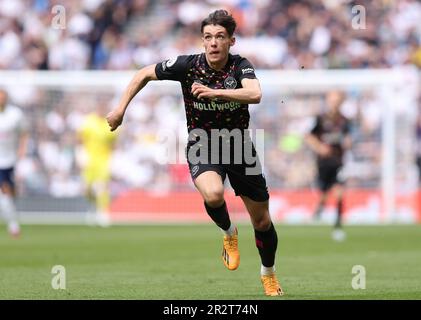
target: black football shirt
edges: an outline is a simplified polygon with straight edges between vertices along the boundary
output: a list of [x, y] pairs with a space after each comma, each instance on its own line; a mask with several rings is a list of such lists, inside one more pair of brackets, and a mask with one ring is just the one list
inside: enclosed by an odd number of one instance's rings
[[332, 148], [332, 155], [326, 158], [318, 156], [318, 166], [329, 165], [342, 165], [342, 160], [344, 152], [343, 143], [345, 136], [349, 134], [350, 130], [350, 121], [345, 117], [341, 115], [335, 118], [330, 117], [325, 114], [317, 116], [315, 125], [310, 132], [317, 137], [322, 142], [328, 145]]
[[243, 130], [248, 128], [250, 116], [248, 109], [248, 104], [222, 100], [199, 99], [191, 94], [191, 87], [194, 82], [199, 82], [208, 87], [214, 89], [233, 89], [242, 88], [241, 81], [245, 78], [256, 79], [254, 68], [248, 60], [238, 55], [233, 55], [229, 54], [228, 62], [222, 70], [218, 71], [211, 68], [208, 64], [204, 53], [192, 55], [181, 55], [174, 59], [167, 60], [157, 64], [155, 70], [158, 80], [171, 80], [180, 82], [184, 100], [188, 131], [198, 128], [202, 129], [208, 132], [213, 129], [238, 129]]

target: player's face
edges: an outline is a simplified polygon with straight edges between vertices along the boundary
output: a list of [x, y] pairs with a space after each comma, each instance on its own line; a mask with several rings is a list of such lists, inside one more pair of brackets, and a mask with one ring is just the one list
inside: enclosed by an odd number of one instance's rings
[[205, 52], [208, 62], [217, 65], [217, 64], [225, 62], [228, 56], [229, 50], [231, 46], [235, 44], [235, 38], [229, 36], [225, 28], [219, 25], [208, 25], [204, 27], [202, 39], [205, 50]]
[[333, 91], [328, 93], [326, 98], [326, 102], [328, 106], [329, 111], [333, 113], [338, 113], [340, 110], [340, 106], [342, 105], [344, 98], [343, 94], [341, 92], [337, 91]]

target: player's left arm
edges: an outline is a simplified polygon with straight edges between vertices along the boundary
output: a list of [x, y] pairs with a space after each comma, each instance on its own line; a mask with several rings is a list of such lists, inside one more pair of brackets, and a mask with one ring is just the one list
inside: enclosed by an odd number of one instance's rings
[[348, 120], [346, 120], [346, 124], [344, 130], [344, 137], [342, 143], [342, 148], [346, 151], [351, 149], [352, 145], [351, 126], [351, 122]]
[[18, 152], [18, 159], [22, 159], [25, 157], [27, 150], [28, 146], [29, 134], [26, 132], [21, 134], [19, 143]]
[[261, 98], [262, 94], [260, 86], [258, 79], [243, 78], [241, 81], [242, 88], [234, 89], [213, 89], [209, 88], [202, 84], [198, 83], [193, 83], [192, 88], [192, 94], [200, 99], [217, 99], [229, 101], [237, 102], [245, 104], [255, 104], [260, 103]]

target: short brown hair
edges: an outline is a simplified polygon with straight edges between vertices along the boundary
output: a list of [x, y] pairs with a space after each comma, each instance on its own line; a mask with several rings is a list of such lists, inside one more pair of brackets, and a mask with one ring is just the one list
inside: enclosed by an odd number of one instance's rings
[[232, 37], [236, 28], [236, 23], [233, 17], [225, 10], [217, 10], [211, 13], [210, 13], [208, 17], [203, 20], [201, 24], [201, 31], [203, 34], [203, 30], [206, 25], [219, 25], [225, 28], [226, 29], [229, 36]]

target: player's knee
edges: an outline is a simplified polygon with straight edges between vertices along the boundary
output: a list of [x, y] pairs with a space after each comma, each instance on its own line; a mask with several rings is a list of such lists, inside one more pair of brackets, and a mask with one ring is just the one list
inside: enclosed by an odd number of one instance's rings
[[210, 189], [205, 191], [203, 194], [204, 199], [207, 204], [212, 207], [218, 207], [222, 205], [224, 201], [224, 194], [223, 189], [219, 188], [213, 188], [215, 189]]
[[271, 224], [271, 220], [268, 212], [267, 214], [263, 215], [258, 218], [253, 219], [253, 228], [259, 231], [266, 231], [270, 228]]
[[13, 195], [13, 189], [9, 184], [5, 182], [5, 183], [0, 184], [0, 191], [4, 194], [9, 195]]

